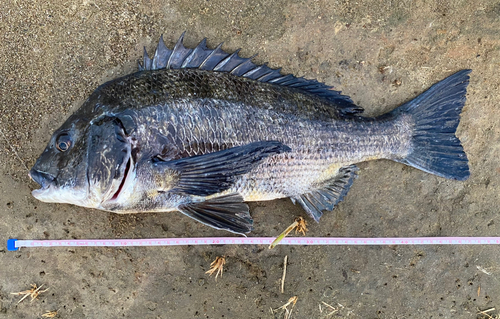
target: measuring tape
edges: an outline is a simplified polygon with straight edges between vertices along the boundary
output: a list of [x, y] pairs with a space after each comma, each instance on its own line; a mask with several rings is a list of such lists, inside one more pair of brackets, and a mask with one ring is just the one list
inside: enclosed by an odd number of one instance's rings
[[[276, 239], [273, 237], [201, 237], [197, 238], [167, 238], [145, 239], [79, 239], [59, 240], [26, 240], [10, 239], [6, 242], [8, 251], [15, 251], [22, 247], [123, 247], [146, 246], [174, 246], [197, 245], [269, 245]], [[349, 245], [500, 245], [500, 237], [424, 237], [402, 238], [356, 238], [312, 237], [286, 237], [280, 241], [279, 245], [326, 245], [330, 246]]]

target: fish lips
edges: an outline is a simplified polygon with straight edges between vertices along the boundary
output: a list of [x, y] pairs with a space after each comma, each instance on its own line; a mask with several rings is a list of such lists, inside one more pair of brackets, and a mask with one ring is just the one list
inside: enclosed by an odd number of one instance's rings
[[39, 189], [36, 189], [31, 192], [32, 196], [41, 201], [46, 202], [56, 202], [55, 200], [51, 200], [49, 199], [53, 196], [50, 196], [53, 191], [54, 190], [50, 188], [50, 184], [46, 186]]
[[86, 193], [79, 190], [68, 187], [67, 188], [56, 186], [57, 179], [53, 175], [43, 172], [37, 170], [33, 168], [29, 173], [30, 178], [41, 186], [41, 189], [36, 189], [32, 191], [32, 195], [37, 199], [43, 202], [52, 203], [66, 203], [80, 205], [85, 205]]
[[42, 187], [40, 190], [46, 189], [55, 181], [55, 177], [53, 175], [43, 172], [36, 170], [34, 168], [30, 170], [29, 175], [31, 179], [37, 183]]
[[32, 195], [37, 199], [45, 202], [49, 201], [47, 199], [51, 197], [50, 195], [52, 192], [51, 186], [55, 183], [56, 178], [52, 175], [44, 172], [39, 171], [33, 168], [32, 168], [28, 174], [31, 179], [41, 186], [41, 189], [36, 189], [32, 191]]

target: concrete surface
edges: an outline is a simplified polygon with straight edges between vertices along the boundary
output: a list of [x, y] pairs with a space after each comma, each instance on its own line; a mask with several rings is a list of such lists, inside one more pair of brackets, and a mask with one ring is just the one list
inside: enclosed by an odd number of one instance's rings
[[[231, 235], [205, 227], [178, 213], [121, 216], [67, 205], [40, 203], [29, 194], [37, 186], [27, 177], [27, 168], [32, 166], [53, 132], [101, 82], [133, 71], [145, 45], [151, 51], [162, 33], [169, 46], [187, 29], [186, 44], [193, 46], [205, 36], [212, 47], [224, 40], [227, 51], [241, 47], [244, 57], [259, 52], [257, 62], [269, 61], [272, 67], [282, 66], [284, 71], [324, 81], [351, 96], [369, 114], [381, 114], [416, 96], [434, 83], [463, 68], [473, 69], [465, 107], [458, 133], [470, 160], [471, 178], [465, 182], [449, 181], [393, 162], [381, 161], [360, 164], [360, 176], [344, 202], [318, 224], [309, 220], [309, 236], [381, 237], [386, 236], [495, 236], [499, 234], [500, 117], [498, 113], [500, 53], [500, 2], [491, 1], [379, 1], [375, 0], [303, 1], [215, 1], [112, 1], [91, 0], [69, 1], [0, 1], [0, 239], [3, 244], [7, 238], [37, 239], [174, 237]], [[0, 318], [39, 318], [47, 311], [58, 310], [58, 318], [283, 318], [283, 312], [270, 313], [293, 296], [299, 297], [292, 314], [292, 318], [490, 318], [477, 311], [500, 306], [499, 246], [279, 247], [271, 251], [262, 246], [218, 247], [27, 249], [11, 253], [0, 247]], [[250, 204], [256, 228], [252, 236], [276, 236], [297, 217], [306, 214], [288, 200]], [[51, 288], [32, 303], [9, 293], [29, 289], [32, 283]], [[228, 257], [224, 273], [217, 281], [205, 274], [211, 261], [222, 254]], [[279, 290], [285, 254], [289, 259], [284, 295]], [[334, 314], [323, 302], [338, 309]], [[499, 310], [487, 314], [495, 317]]]

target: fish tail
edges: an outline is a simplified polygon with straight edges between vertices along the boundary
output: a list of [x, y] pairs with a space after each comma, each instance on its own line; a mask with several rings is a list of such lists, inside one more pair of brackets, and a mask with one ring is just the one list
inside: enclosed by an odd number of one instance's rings
[[393, 111], [394, 116], [402, 113], [412, 115], [414, 126], [411, 145], [408, 155], [398, 161], [432, 174], [451, 179], [460, 180], [465, 180], [470, 176], [467, 157], [459, 140], [455, 135], [460, 119], [460, 114], [465, 103], [465, 96], [471, 70], [466, 69], [458, 72], [439, 82], [413, 100], [406, 103]]

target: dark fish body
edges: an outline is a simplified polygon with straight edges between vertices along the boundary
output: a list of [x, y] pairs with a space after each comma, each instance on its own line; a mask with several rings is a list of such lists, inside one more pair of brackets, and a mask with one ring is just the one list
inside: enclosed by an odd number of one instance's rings
[[102, 84], [54, 135], [51, 141], [31, 171], [31, 175], [43, 188], [32, 193], [41, 200], [51, 202], [64, 202], [121, 213], [179, 211], [210, 226], [238, 233], [250, 232], [252, 223], [245, 201], [258, 201], [287, 197], [299, 202], [317, 222], [325, 210], [331, 210], [346, 194], [356, 175], [355, 163], [376, 159], [389, 159], [407, 164], [442, 177], [463, 180], [469, 176], [466, 156], [455, 133], [465, 98], [469, 70], [461, 71], [437, 84], [417, 98], [386, 114], [375, 118], [361, 117], [362, 110], [347, 97], [318, 82], [283, 75], [265, 66], [257, 66], [236, 54], [230, 55], [217, 48], [209, 51], [202, 42], [195, 50], [182, 47], [182, 36], [173, 51], [167, 50], [161, 39], [154, 58], [145, 57], [142, 71]]

